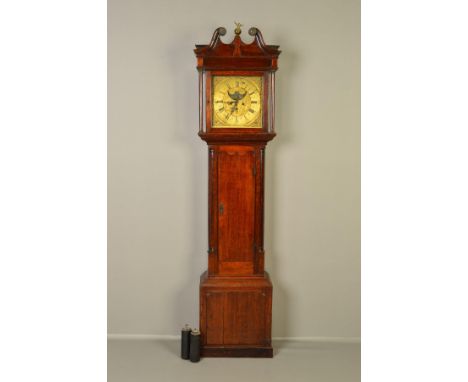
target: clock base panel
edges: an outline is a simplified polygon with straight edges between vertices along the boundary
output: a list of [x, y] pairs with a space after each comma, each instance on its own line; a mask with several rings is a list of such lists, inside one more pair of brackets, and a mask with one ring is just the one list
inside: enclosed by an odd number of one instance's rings
[[273, 357], [273, 350], [271, 344], [272, 292], [272, 285], [267, 273], [256, 276], [209, 276], [206, 272], [201, 275], [200, 286], [200, 327], [202, 344], [201, 349], [202, 356], [209, 357]]

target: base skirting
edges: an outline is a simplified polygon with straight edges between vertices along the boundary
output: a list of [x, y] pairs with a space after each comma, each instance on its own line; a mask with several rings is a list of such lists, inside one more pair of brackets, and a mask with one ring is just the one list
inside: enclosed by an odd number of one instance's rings
[[273, 347], [224, 347], [208, 346], [204, 346], [201, 350], [201, 357], [248, 357], [269, 358], [273, 357]]

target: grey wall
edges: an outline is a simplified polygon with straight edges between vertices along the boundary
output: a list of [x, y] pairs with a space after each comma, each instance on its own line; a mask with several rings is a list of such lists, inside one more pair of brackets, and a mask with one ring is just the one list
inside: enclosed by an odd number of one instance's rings
[[231, 41], [235, 20], [245, 24], [243, 38], [250, 41], [247, 31], [250, 26], [259, 26], [267, 43], [282, 45], [277, 76], [277, 138], [267, 146], [266, 213], [266, 267], [274, 281], [273, 336], [359, 337], [360, 332], [360, 6], [357, 0], [268, 1], [262, 0], [210, 1], [180, 1], [108, 0], [108, 63], [109, 67], [108, 118], [108, 332], [124, 334], [176, 334], [184, 323], [198, 324], [198, 279], [207, 264], [207, 147], [198, 137], [198, 86], [193, 49], [195, 43], [208, 43], [215, 28], [224, 25], [229, 31], [224, 41]]

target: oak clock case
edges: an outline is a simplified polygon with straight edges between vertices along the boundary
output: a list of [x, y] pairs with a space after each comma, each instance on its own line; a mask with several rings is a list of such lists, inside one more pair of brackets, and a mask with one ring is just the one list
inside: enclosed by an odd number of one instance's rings
[[202, 356], [225, 357], [273, 357], [273, 350], [271, 344], [272, 303], [272, 284], [268, 274], [264, 269], [264, 197], [265, 149], [268, 141], [274, 138], [274, 83], [278, 57], [280, 53], [277, 45], [266, 45], [258, 28], [249, 28], [249, 34], [254, 37], [252, 43], [244, 43], [240, 37], [241, 29], [238, 23], [233, 41], [227, 45], [220, 39], [226, 32], [225, 27], [216, 29], [209, 44], [196, 46], [195, 52], [199, 74], [200, 120], [199, 135], [208, 145], [209, 198], [208, 241], [208, 269], [200, 277], [200, 323]]

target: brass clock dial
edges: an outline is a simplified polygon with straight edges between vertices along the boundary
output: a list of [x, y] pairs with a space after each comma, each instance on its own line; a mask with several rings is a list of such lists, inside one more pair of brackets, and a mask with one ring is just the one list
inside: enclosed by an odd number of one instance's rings
[[213, 109], [213, 117], [212, 128], [262, 128], [262, 77], [258, 76], [213, 76], [213, 91], [212, 95]]

